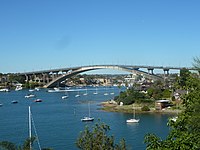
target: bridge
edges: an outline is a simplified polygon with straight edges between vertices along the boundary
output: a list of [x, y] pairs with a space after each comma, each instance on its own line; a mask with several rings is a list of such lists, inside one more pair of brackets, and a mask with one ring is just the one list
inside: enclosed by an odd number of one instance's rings
[[[30, 72], [18, 73], [18, 75], [24, 76], [26, 77], [26, 81], [34, 80], [35, 81], [41, 81], [43, 82], [45, 86], [43, 87], [49, 88], [54, 87], [63, 81], [67, 80], [66, 79], [81, 73], [93, 70], [104, 69], [108, 69], [119, 70], [129, 72], [132, 74], [142, 75], [147, 78], [149, 78], [153, 80], [164, 80], [164, 78], [160, 76], [154, 74], [154, 72], [153, 72], [155, 69], [164, 71], [164, 76], [169, 74], [169, 70], [178, 70], [185, 69], [192, 70], [196, 70], [195, 68], [179, 67], [173, 67], [153, 66], [144, 66], [124, 65], [91, 65], [89, 66], [72, 67], [66, 68], [52, 69], [46, 70], [34, 71]], [[143, 71], [145, 69], [148, 71]]]

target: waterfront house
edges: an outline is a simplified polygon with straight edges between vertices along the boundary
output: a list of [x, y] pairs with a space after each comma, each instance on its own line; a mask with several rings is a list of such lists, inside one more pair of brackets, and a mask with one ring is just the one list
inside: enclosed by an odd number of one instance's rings
[[169, 100], [158, 100], [156, 101], [155, 102], [155, 109], [157, 110], [161, 110], [167, 107], [171, 106], [171, 105]]

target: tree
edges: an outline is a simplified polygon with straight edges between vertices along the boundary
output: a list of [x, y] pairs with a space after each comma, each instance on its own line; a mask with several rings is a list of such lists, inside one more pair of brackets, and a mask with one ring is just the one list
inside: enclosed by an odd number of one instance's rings
[[110, 129], [111, 128], [107, 125], [103, 123], [100, 123], [100, 121], [94, 125], [91, 130], [87, 125], [84, 131], [80, 133], [80, 134], [76, 142], [76, 144], [79, 149], [88, 150], [122, 150], [126, 150], [126, 146], [125, 141], [123, 138], [118, 145], [114, 143], [114, 138], [115, 137], [106, 135], [106, 134]]
[[194, 63], [193, 64], [194, 68], [198, 70], [198, 71], [200, 75], [200, 57], [194, 57]]
[[147, 150], [150, 149], [156, 149], [177, 150], [175, 149], [193, 150], [200, 149], [200, 118], [200, 79], [185, 71], [184, 74], [184, 87], [188, 90], [188, 94], [187, 94], [183, 97], [183, 101], [184, 111], [182, 111], [182, 113], [178, 115], [178, 119], [176, 121], [170, 120], [169, 120], [168, 124], [171, 128], [171, 129], [168, 135], [165, 140], [163, 140], [155, 135], [156, 134], [147, 134], [145, 137], [145, 142], [147, 145]]
[[[33, 143], [36, 139], [36, 137], [31, 137], [33, 138], [27, 138], [24, 142], [22, 146], [18, 146], [15, 144], [11, 142], [7, 141], [1, 141], [0, 144], [0, 149], [3, 148], [3, 150], [30, 150], [30, 143]], [[42, 148], [42, 150], [53, 150], [50, 148]]]

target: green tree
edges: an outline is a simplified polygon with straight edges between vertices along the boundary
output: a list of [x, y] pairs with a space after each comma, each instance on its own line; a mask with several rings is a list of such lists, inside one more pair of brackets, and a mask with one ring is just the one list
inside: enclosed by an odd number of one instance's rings
[[151, 149], [174, 150], [183, 150], [195, 150], [200, 149], [200, 118], [200, 79], [196, 77], [195, 77], [187, 71], [184, 71], [184, 76], [185, 80], [183, 86], [188, 90], [188, 94], [187, 94], [183, 97], [183, 101], [184, 111], [182, 111], [182, 113], [178, 115], [178, 119], [176, 121], [170, 120], [169, 119], [168, 125], [169, 125], [171, 129], [167, 137], [163, 140], [155, 135], [156, 134], [147, 134], [145, 137], [145, 142], [147, 145], [147, 150]]
[[[30, 143], [32, 143], [37, 139], [34, 137], [30, 138], [27, 138], [24, 142], [22, 146], [18, 146], [15, 144], [11, 142], [7, 141], [1, 141], [0, 144], [0, 149], [7, 150], [30, 150]], [[53, 150], [50, 148], [42, 148], [42, 150]]]
[[121, 140], [119, 144], [115, 144], [114, 140], [114, 136], [108, 136], [107, 133], [110, 129], [111, 128], [107, 125], [103, 123], [98, 122], [90, 129], [87, 125], [84, 131], [80, 133], [80, 134], [76, 142], [76, 144], [79, 149], [88, 150], [126, 150], [126, 146], [125, 141], [124, 139]]

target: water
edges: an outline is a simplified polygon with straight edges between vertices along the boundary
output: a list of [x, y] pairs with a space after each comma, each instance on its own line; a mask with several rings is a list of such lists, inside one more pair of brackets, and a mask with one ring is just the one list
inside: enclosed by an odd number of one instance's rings
[[[117, 142], [124, 137], [129, 149], [135, 149], [139, 150], [145, 149], [144, 139], [145, 133], [154, 133], [164, 138], [168, 133], [170, 129], [166, 126], [169, 115], [155, 114], [136, 114], [137, 117], [140, 118], [140, 122], [135, 124], [127, 124], [126, 119], [132, 118], [132, 114], [128, 114], [111, 112], [105, 112], [99, 109], [99, 103], [110, 99], [119, 94], [119, 90], [116, 86], [111, 88], [99, 88], [97, 95], [94, 96], [95, 88], [88, 88], [88, 95], [84, 96], [85, 91], [79, 91], [80, 97], [75, 97], [78, 91], [73, 91], [69, 92], [69, 98], [64, 100], [60, 98], [65, 94], [63, 93], [48, 93], [45, 89], [35, 92], [37, 98], [43, 99], [43, 103], [34, 103], [35, 98], [28, 99], [24, 97], [28, 93], [28, 90], [17, 91], [13, 91], [6, 93], [0, 91], [0, 103], [4, 103], [0, 110], [0, 141], [7, 140], [15, 143], [18, 145], [22, 145], [24, 141], [28, 136], [28, 106], [31, 105], [32, 114], [39, 138], [41, 147], [50, 147], [56, 150], [68, 150], [77, 149], [75, 143], [80, 131], [83, 131], [86, 125], [94, 125], [98, 118], [99, 119], [111, 127], [109, 134], [114, 135], [116, 142]], [[81, 122], [81, 118], [88, 115], [88, 102], [90, 100], [91, 116], [96, 118], [94, 122]], [[109, 94], [113, 92], [116, 94], [105, 96], [104, 94], [106, 89]], [[14, 100], [18, 100], [18, 104], [10, 104]]]

